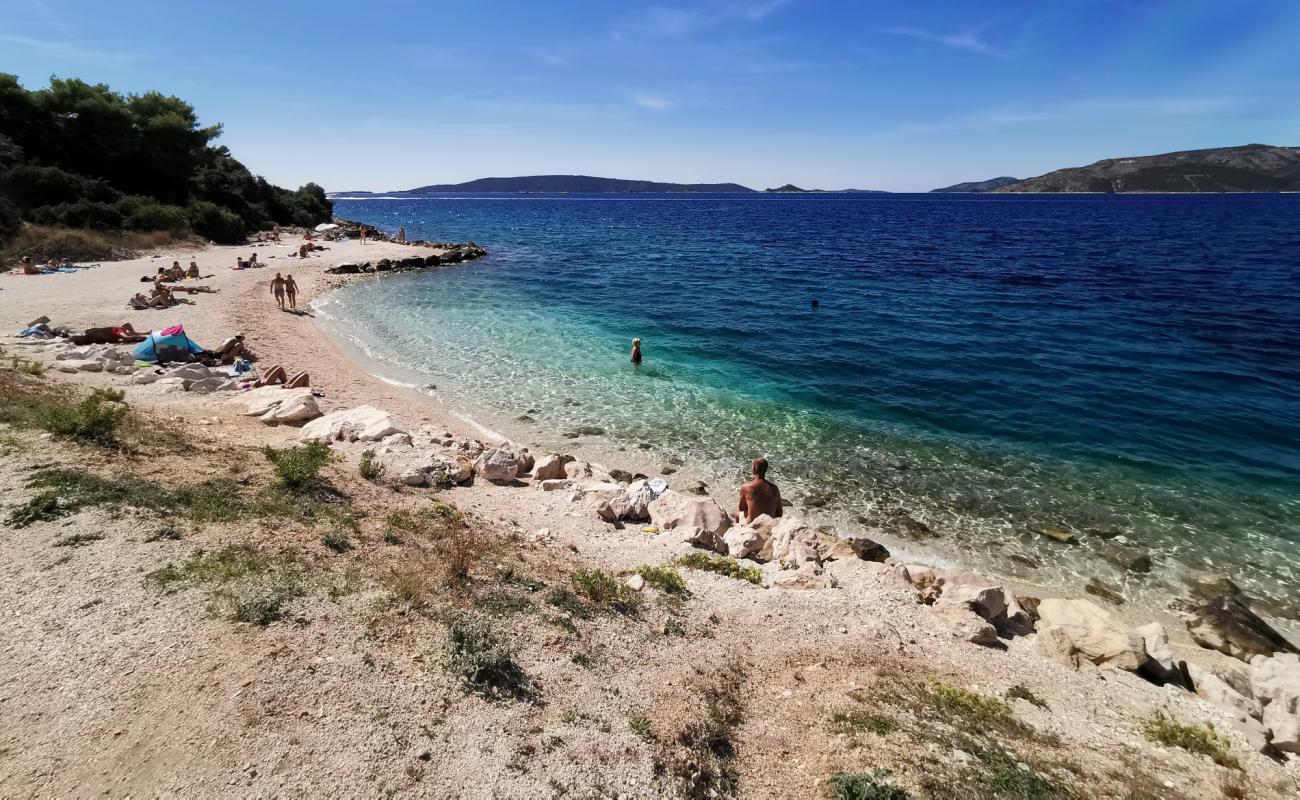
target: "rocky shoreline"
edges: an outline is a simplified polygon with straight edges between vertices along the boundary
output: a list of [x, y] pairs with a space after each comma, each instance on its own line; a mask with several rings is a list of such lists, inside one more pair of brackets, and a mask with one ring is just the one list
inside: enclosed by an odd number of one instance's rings
[[[681, 491], [563, 453], [535, 456], [528, 448], [508, 442], [492, 445], [428, 428], [413, 430], [379, 408], [365, 406], [322, 415], [302, 427], [299, 441], [327, 443], [354, 459], [370, 459], [405, 486], [447, 488], [479, 480], [538, 491], [567, 493], [570, 502], [606, 523], [612, 530], [673, 537], [722, 558], [740, 570], [757, 570], [758, 584], [775, 590], [834, 591], [841, 585], [827, 567], [833, 562], [906, 588], [954, 638], [979, 647], [1005, 648], [1012, 639], [1031, 637], [1037, 655], [1074, 670], [1115, 669], [1132, 673], [1156, 685], [1193, 693], [1223, 711], [1256, 751], [1280, 759], [1300, 755], [1300, 650], [1250, 610], [1249, 601], [1231, 581], [1220, 580], [1199, 586], [1195, 597], [1174, 604], [1192, 640], [1202, 648], [1230, 657], [1197, 663], [1175, 658], [1164, 626], [1157, 621], [1132, 628], [1091, 600], [1033, 596], [1017, 593], [987, 576], [896, 561], [885, 546], [866, 537], [841, 538], [817, 529], [797, 510], [776, 520], [763, 514], [749, 525], [736, 525], [720, 504], [707, 495]], [[268, 394], [283, 393], [288, 407], [299, 408], [292, 390], [269, 390]], [[260, 414], [273, 406], [263, 397], [247, 413]], [[263, 421], [276, 422], [274, 410]]]

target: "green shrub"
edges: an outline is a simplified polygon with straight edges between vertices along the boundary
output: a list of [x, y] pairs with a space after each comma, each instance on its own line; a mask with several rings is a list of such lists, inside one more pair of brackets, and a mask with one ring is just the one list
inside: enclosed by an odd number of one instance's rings
[[747, 567], [728, 557], [711, 555], [700, 551], [693, 551], [676, 559], [675, 563], [692, 570], [711, 572], [735, 579], [749, 582], [755, 585], [762, 585], [762, 571], [756, 567]]
[[530, 680], [516, 661], [511, 650], [491, 629], [486, 623], [466, 617], [460, 617], [453, 621], [450, 628], [446, 660], [447, 669], [460, 679], [466, 689], [490, 699], [508, 697], [521, 700], [535, 700], [537, 693]]
[[373, 482], [378, 481], [384, 475], [385, 469], [384, 465], [375, 459], [375, 452], [373, 449], [367, 449], [362, 453], [359, 465], [359, 473], [365, 480]]
[[960, 717], [969, 722], [983, 726], [990, 725], [1008, 725], [1014, 723], [1011, 707], [1001, 700], [930, 678], [925, 687], [925, 695], [935, 709], [948, 715]]
[[291, 491], [300, 491], [318, 487], [321, 482], [318, 474], [322, 468], [334, 460], [334, 454], [327, 446], [318, 442], [311, 442], [305, 445], [278, 450], [268, 447], [264, 448], [264, 455], [274, 466], [280, 485]]
[[617, 576], [600, 570], [590, 570], [580, 569], [573, 574], [571, 581], [576, 593], [591, 602], [594, 606], [610, 608], [620, 613], [629, 614], [635, 613], [639, 602], [639, 596], [625, 585]]
[[636, 573], [644, 579], [646, 583], [668, 594], [683, 596], [688, 596], [690, 592], [685, 581], [677, 571], [668, 567], [642, 565], [637, 568]]
[[238, 244], [243, 242], [246, 234], [245, 222], [240, 216], [212, 202], [200, 200], [193, 203], [188, 207], [187, 212], [191, 229], [197, 234], [220, 244]]
[[639, 738], [647, 742], [655, 741], [650, 721], [645, 715], [638, 715], [629, 719], [629, 730]]
[[40, 207], [32, 210], [28, 216], [31, 221], [39, 224], [106, 231], [122, 229], [123, 225], [123, 216], [114, 203], [82, 199], [76, 202]]
[[52, 404], [37, 410], [37, 422], [41, 427], [57, 436], [104, 445], [117, 444], [116, 433], [126, 414], [126, 406], [120, 405], [123, 395], [121, 391], [96, 389], [88, 397], [75, 407]]
[[895, 786], [888, 780], [889, 772], [882, 769], [877, 769], [870, 773], [835, 773], [830, 780], [830, 793], [832, 800], [910, 800], [910, 795], [905, 791]]
[[123, 217], [123, 227], [131, 230], [144, 231], [184, 231], [190, 229], [190, 222], [185, 209], [178, 206], [160, 203], [150, 198], [133, 196], [124, 198], [116, 204]]
[[1161, 712], [1143, 723], [1143, 734], [1147, 740], [1164, 745], [1178, 747], [1198, 754], [1207, 755], [1217, 764], [1234, 769], [1241, 769], [1239, 760], [1232, 754], [1230, 741], [1215, 731], [1211, 724], [1193, 725], [1178, 723]]

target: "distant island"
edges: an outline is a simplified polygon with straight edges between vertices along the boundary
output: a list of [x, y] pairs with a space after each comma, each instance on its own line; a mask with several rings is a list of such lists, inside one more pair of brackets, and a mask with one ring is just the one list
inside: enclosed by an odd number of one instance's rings
[[983, 181], [960, 183], [941, 188], [932, 189], [929, 193], [979, 193], [988, 192], [1018, 183], [1020, 179], [1007, 176], [1003, 176]]
[[1002, 193], [1116, 193], [1139, 192], [1164, 193], [1267, 192], [1300, 191], [1300, 148], [1250, 144], [1243, 146], [1185, 151], [1157, 155], [1102, 160], [1088, 166], [1061, 169], [993, 190]]
[[807, 189], [801, 188], [792, 184], [786, 184], [780, 187], [763, 189], [763, 193], [888, 193], [881, 190], [857, 189], [824, 190], [826, 189]]
[[[540, 175], [532, 176], [484, 178], [456, 184], [433, 184], [406, 190], [381, 193], [387, 196], [422, 196], [439, 193], [754, 193], [754, 189], [733, 183], [705, 184], [689, 184], [617, 179], [577, 175]], [[334, 193], [334, 196], [365, 196], [377, 193], [356, 191], [345, 193]]]

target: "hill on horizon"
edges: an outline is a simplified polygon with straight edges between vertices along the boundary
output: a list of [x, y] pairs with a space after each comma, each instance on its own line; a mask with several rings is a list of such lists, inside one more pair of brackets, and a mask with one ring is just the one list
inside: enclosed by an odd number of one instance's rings
[[1188, 193], [1300, 191], [1300, 147], [1282, 147], [1259, 144], [1184, 151], [1148, 156], [1108, 159], [1086, 166], [1061, 169], [994, 190], [1003, 193], [1035, 192], [1040, 193], [1105, 193], [1150, 192]]
[[932, 189], [929, 193], [981, 193], [991, 191], [1017, 183], [1021, 180], [1007, 175], [983, 181], [965, 182], [941, 188]]
[[[483, 178], [457, 184], [435, 184], [384, 194], [411, 196], [449, 192], [480, 193], [651, 193], [674, 192], [701, 193], [754, 192], [750, 188], [734, 183], [702, 184], [690, 184], [618, 179], [578, 175], [539, 175], [533, 176]], [[372, 194], [358, 192], [354, 194]]]

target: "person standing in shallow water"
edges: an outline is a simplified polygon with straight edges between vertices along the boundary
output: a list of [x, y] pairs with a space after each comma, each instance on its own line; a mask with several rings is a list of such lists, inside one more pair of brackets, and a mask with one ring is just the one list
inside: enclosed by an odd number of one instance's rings
[[754, 459], [751, 466], [753, 477], [751, 481], [741, 486], [739, 492], [739, 501], [736, 519], [741, 525], [745, 525], [764, 513], [773, 518], [782, 517], [782, 507], [779, 489], [776, 485], [766, 480], [768, 462], [764, 457]]
[[638, 337], [632, 340], [631, 361], [632, 363], [638, 365], [642, 362], [641, 341]]

